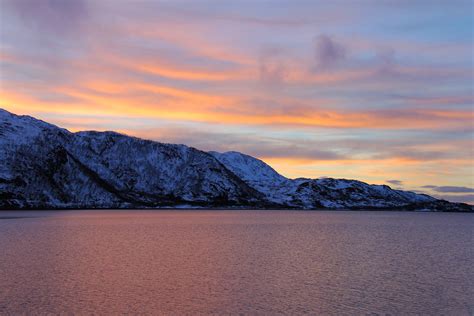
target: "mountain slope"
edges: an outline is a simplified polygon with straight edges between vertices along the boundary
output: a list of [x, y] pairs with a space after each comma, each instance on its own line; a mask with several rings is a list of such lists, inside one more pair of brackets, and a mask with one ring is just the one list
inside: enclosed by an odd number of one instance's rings
[[251, 156], [236, 152], [231, 151], [231, 152], [220, 153], [212, 151], [210, 153], [219, 161], [251, 187], [265, 195], [267, 199], [274, 203], [287, 205], [291, 205], [291, 192], [295, 190], [295, 180], [291, 180], [279, 174], [272, 168], [262, 161]]
[[210, 152], [214, 156], [253, 188], [262, 193], [273, 202], [298, 208], [396, 208], [412, 204], [426, 205], [437, 201], [436, 199], [427, 195], [405, 191], [395, 190], [385, 185], [371, 185], [355, 180], [325, 178], [317, 179], [306, 179], [302, 178], [293, 180], [283, 177], [262, 161], [250, 156], [235, 152], [218, 153]]
[[72, 133], [26, 116], [16, 116], [4, 111], [0, 111], [0, 140], [2, 161], [0, 165], [0, 187], [1, 207], [21, 208], [54, 207], [109, 207], [170, 206], [182, 204], [217, 206], [265, 204], [264, 197], [227, 169], [210, 154], [187, 146], [166, 144], [143, 140], [111, 132], [88, 132]]
[[340, 179], [289, 179], [279, 174], [261, 160], [236, 152], [219, 153], [202, 151], [183, 145], [167, 144], [140, 139], [112, 132], [83, 132], [73, 133], [28, 116], [18, 116], [0, 109], [0, 208], [100, 208], [201, 206], [205, 207], [300, 208], [390, 208], [472, 211], [470, 206], [440, 201], [428, 196], [392, 189], [387, 186], [371, 185], [359, 181]]

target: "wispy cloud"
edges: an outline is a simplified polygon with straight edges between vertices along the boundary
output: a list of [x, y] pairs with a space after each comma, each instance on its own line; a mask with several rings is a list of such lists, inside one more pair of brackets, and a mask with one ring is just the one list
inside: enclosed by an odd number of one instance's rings
[[315, 50], [315, 54], [316, 64], [314, 70], [317, 71], [323, 71], [328, 70], [335, 66], [346, 58], [346, 49], [339, 43], [335, 41], [330, 37], [324, 34], [316, 37], [314, 41]]
[[[403, 179], [403, 187], [418, 187], [425, 181], [443, 186], [466, 186], [472, 173], [473, 142], [472, 33], [466, 31], [471, 25], [470, 2], [456, 2], [456, 7], [440, 1], [428, 7], [421, 2], [407, 1], [389, 5], [385, 2], [346, 3], [343, 8], [338, 2], [303, 2], [281, 1], [278, 6], [265, 2], [245, 1], [236, 5], [220, 1], [189, 2], [118, 1], [0, 0], [0, 106], [21, 114], [33, 114], [73, 129], [111, 129], [158, 140], [184, 143], [208, 150], [238, 150], [272, 161], [288, 176], [347, 176], [384, 184], [389, 179]], [[440, 29], [436, 17], [448, 11], [449, 32]]]
[[86, 1], [82, 0], [67, 1], [57, 0], [3, 0], [2, 5], [9, 8], [10, 13], [14, 14], [32, 31], [38, 35], [52, 33], [58, 35], [77, 35], [77, 30], [86, 23], [85, 19], [89, 16], [89, 9]]
[[387, 183], [394, 185], [401, 186], [403, 183], [403, 181], [399, 180], [386, 180], [386, 184]]
[[430, 189], [436, 192], [443, 193], [474, 193], [474, 188], [465, 187], [459, 186], [440, 186], [430, 185], [426, 185], [421, 187], [422, 188]]
[[286, 81], [289, 74], [288, 69], [283, 51], [277, 47], [265, 47], [262, 51], [259, 60], [259, 78], [262, 83], [267, 86], [276, 87], [280, 87]]

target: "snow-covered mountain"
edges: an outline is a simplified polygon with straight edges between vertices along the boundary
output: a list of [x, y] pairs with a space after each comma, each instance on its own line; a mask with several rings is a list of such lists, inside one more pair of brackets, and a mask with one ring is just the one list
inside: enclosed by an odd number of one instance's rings
[[354, 180], [334, 179], [288, 179], [260, 160], [237, 152], [218, 153], [201, 151], [184, 145], [167, 144], [131, 137], [113, 132], [83, 132], [73, 133], [28, 116], [18, 116], [0, 109], [0, 208], [100, 208], [201, 206], [206, 207], [279, 208], [391, 208], [472, 211], [471, 206], [440, 201], [428, 196], [392, 189], [388, 186], [368, 184]]
[[396, 209], [419, 210], [455, 210], [459, 211], [473, 209], [469, 205], [438, 200], [425, 194], [418, 194], [409, 191], [395, 190], [386, 185], [371, 185], [357, 180], [337, 179], [330, 178], [310, 179], [301, 178], [297, 179], [289, 179], [279, 174], [271, 167], [259, 159], [237, 152], [229, 152], [223, 153], [211, 152], [212, 155], [254, 189], [264, 194], [267, 199], [275, 204], [304, 209], [324, 208], [335, 209]]

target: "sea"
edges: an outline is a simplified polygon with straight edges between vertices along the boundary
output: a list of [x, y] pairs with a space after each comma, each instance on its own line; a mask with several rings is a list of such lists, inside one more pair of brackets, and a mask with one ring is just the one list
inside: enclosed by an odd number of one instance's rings
[[280, 314], [345, 315], [474, 315], [474, 214], [452, 213], [365, 211], [200, 210], [89, 210], [45, 211], [0, 211], [0, 315], [36, 314], [99, 314], [192, 315], [213, 314], [276, 315]]

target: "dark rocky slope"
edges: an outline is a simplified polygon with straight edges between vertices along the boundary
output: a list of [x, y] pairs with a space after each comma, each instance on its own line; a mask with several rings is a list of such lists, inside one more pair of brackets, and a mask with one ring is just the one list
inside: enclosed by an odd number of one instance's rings
[[173, 207], [199, 206], [208, 207], [279, 208], [311, 209], [315, 208], [348, 209], [392, 209], [450, 211], [473, 211], [472, 206], [437, 200], [426, 195], [392, 189], [388, 186], [367, 184], [359, 181], [340, 179], [288, 179], [280, 175], [269, 166], [256, 158], [235, 152], [222, 153], [206, 152], [182, 145], [166, 144], [136, 138], [112, 132], [85, 132], [73, 133], [28, 116], [18, 116], [0, 109], [0, 209], [52, 208], [106, 208]]

